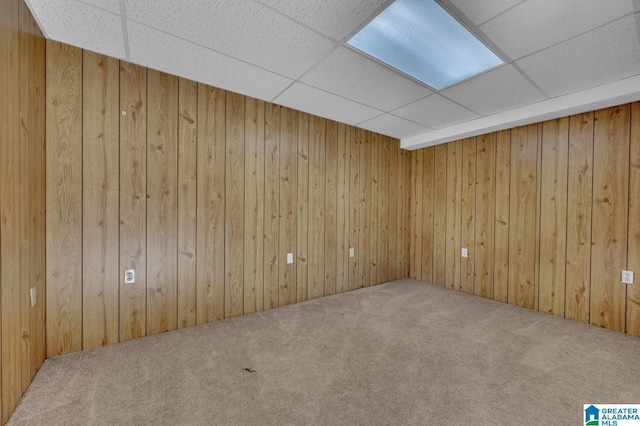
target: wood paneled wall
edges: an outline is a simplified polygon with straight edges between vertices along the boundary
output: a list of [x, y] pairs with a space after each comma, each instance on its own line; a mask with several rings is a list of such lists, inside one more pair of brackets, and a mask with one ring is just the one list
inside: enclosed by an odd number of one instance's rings
[[[23, 0], [0, 0], [0, 112], [0, 325], [0, 396], [1, 423], [5, 424], [45, 358], [45, 191], [45, 70], [45, 40]], [[35, 288], [37, 301], [32, 308], [30, 301], [30, 288]]]
[[[489, 134], [412, 152], [411, 205], [411, 277], [567, 318], [634, 335], [640, 336], [640, 292], [638, 284], [628, 286], [620, 282], [622, 268], [640, 272], [640, 103], [634, 103]], [[468, 248], [468, 258], [461, 258], [461, 248]]]
[[[272, 308], [407, 277], [409, 265], [409, 153], [399, 148], [399, 141], [314, 116], [127, 63], [59, 43], [47, 41], [47, 243], [47, 354], [52, 356]], [[136, 269], [136, 284], [124, 284], [124, 270]], [[287, 253], [294, 254], [294, 264], [286, 264]], [[355, 248], [355, 257], [349, 258], [349, 247]]]

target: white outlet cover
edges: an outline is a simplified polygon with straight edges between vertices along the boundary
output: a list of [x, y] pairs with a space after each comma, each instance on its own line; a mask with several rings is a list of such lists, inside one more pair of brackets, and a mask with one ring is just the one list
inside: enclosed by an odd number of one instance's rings
[[287, 253], [287, 264], [293, 264], [294, 260], [293, 253]]
[[461, 255], [463, 258], [467, 258], [468, 256], [468, 249], [466, 248], [462, 248], [461, 251]]
[[351, 257], [351, 258], [355, 256], [355, 249], [353, 248], [349, 248], [349, 257]]
[[37, 288], [33, 287], [31, 288], [30, 289], [30, 299], [31, 307], [33, 307], [36, 305], [37, 299], [36, 289]]
[[124, 283], [127, 284], [134, 284], [135, 282], [135, 270], [131, 269], [129, 270], [125, 270], [124, 279]]
[[632, 271], [622, 270], [621, 273], [621, 282], [627, 284], [633, 284], [634, 280], [634, 272]]

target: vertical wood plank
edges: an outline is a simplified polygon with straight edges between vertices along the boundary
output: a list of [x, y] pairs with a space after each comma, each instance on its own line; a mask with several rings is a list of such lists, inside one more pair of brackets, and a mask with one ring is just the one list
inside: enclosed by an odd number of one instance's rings
[[590, 112], [570, 117], [567, 181], [567, 236], [565, 294], [565, 318], [588, 323], [590, 319], [591, 256], [592, 205], [593, 179], [593, 148], [594, 112]]
[[118, 317], [120, 272], [118, 267], [119, 187], [119, 61], [114, 59], [84, 50], [83, 65], [83, 150], [82, 154], [83, 178], [83, 208], [82, 249], [83, 273], [82, 288], [83, 350], [119, 341]]
[[477, 137], [476, 183], [476, 217], [475, 240], [475, 271], [474, 294], [491, 299], [493, 298], [494, 270], [494, 241], [496, 182], [496, 132]]
[[280, 184], [280, 173], [279, 169], [280, 157], [279, 153], [280, 137], [280, 117], [281, 107], [270, 103], [266, 105], [265, 116], [265, 214], [264, 237], [264, 266], [265, 270], [264, 293], [264, 309], [271, 309], [279, 306], [279, 239], [280, 235], [279, 228], [280, 202], [279, 192]]
[[441, 285], [445, 285], [446, 279], [446, 271], [447, 265], [446, 261], [447, 221], [447, 183], [448, 179], [447, 162], [447, 156], [448, 146], [445, 144], [435, 146], [434, 157], [434, 216], [433, 225], [434, 229], [433, 234], [433, 283]]
[[507, 302], [509, 297], [509, 269], [510, 211], [511, 187], [511, 130], [505, 130], [496, 133], [496, 153], [495, 174], [496, 178], [495, 193], [495, 220], [494, 225], [495, 229], [494, 252], [494, 300]]
[[510, 209], [509, 258], [509, 287], [508, 302], [533, 309], [536, 301], [535, 286], [536, 237], [537, 181], [538, 131], [538, 124], [515, 128], [511, 132], [511, 186]]
[[542, 124], [541, 191], [541, 198], [540, 237], [539, 302], [539, 310], [554, 315], [564, 317], [565, 295], [566, 245], [567, 223], [567, 181], [569, 138], [569, 118], [564, 118], [547, 121]]
[[410, 277], [414, 279], [421, 279], [422, 275], [422, 224], [423, 202], [424, 198], [422, 193], [423, 177], [424, 149], [420, 149], [411, 152], [412, 165], [411, 170], [411, 203], [410, 220], [411, 238], [410, 242], [411, 248], [410, 271]]
[[461, 247], [467, 248], [468, 254], [467, 258], [460, 258], [461, 274], [460, 290], [469, 293], [474, 293], [475, 265], [475, 228], [476, 224], [475, 211], [475, 207], [476, 201], [475, 197], [476, 175], [476, 137], [471, 138], [467, 138], [462, 141], [462, 161], [461, 204]]
[[148, 122], [147, 151], [147, 320], [147, 334], [151, 335], [177, 329], [177, 299], [178, 293], [177, 278], [177, 183], [178, 93], [178, 77], [152, 70], [147, 71], [148, 96], [147, 102]]
[[297, 111], [287, 108], [282, 108], [280, 126], [280, 195], [280, 246], [278, 259], [281, 263], [279, 279], [279, 306], [295, 303], [297, 299], [296, 292], [297, 288], [295, 275], [296, 271], [295, 263], [287, 265], [285, 260], [288, 253], [296, 253], [296, 205], [297, 185], [296, 180], [297, 168], [296, 164], [297, 154]]
[[360, 257], [361, 266], [359, 270], [358, 288], [366, 287], [370, 285], [369, 278], [370, 273], [369, 254], [371, 241], [370, 228], [370, 224], [371, 212], [369, 206], [370, 200], [369, 195], [370, 191], [371, 165], [371, 132], [360, 129], [360, 174], [361, 178], [360, 183], [360, 204], [359, 221], [361, 225], [359, 238], [360, 254], [355, 254]]
[[388, 136], [380, 136], [380, 150], [378, 163], [379, 167], [379, 188], [380, 192], [379, 201], [379, 243], [378, 247], [379, 265], [378, 283], [385, 283], [391, 280], [389, 263], [390, 257], [390, 228], [389, 224], [390, 196], [390, 183], [389, 179], [390, 171], [390, 159], [391, 141]]
[[403, 238], [405, 238], [405, 243], [402, 245], [403, 249], [403, 258], [406, 259], [403, 272], [403, 277], [409, 277], [409, 264], [411, 255], [410, 252], [410, 216], [409, 218], [410, 210], [410, 199], [411, 171], [412, 165], [410, 151], [403, 150], [404, 158], [404, 166], [408, 172], [405, 175], [404, 186], [402, 189], [404, 194], [403, 209]]
[[337, 122], [328, 120], [326, 121], [325, 164], [325, 173], [326, 177], [325, 186], [325, 244], [324, 286], [324, 295], [336, 294], [336, 285], [338, 245], [337, 222], [337, 201], [338, 145], [338, 131]]
[[398, 212], [399, 208], [398, 203], [398, 191], [400, 168], [399, 158], [400, 154], [399, 140], [394, 139], [390, 139], [389, 182], [389, 259], [390, 279], [395, 280], [400, 279], [399, 254], [399, 223]]
[[178, 105], [179, 109], [178, 124], [178, 133], [177, 198], [178, 202], [177, 221], [177, 257], [177, 282], [178, 298], [177, 323], [178, 329], [196, 325], [197, 272], [196, 257], [197, 235], [197, 130], [198, 83], [180, 77], [178, 84]]
[[350, 130], [351, 135], [350, 142], [350, 156], [349, 161], [350, 175], [349, 179], [350, 191], [349, 211], [350, 231], [350, 246], [354, 251], [354, 256], [349, 258], [349, 290], [353, 290], [359, 288], [359, 273], [360, 263], [359, 261], [360, 255], [359, 251], [360, 247], [360, 243], [359, 239], [360, 231], [359, 210], [360, 206], [360, 166], [359, 168], [360, 133], [358, 129], [351, 127]]
[[309, 168], [309, 264], [308, 299], [323, 297], [325, 290], [324, 286], [325, 276], [324, 270], [325, 264], [325, 197], [326, 175], [325, 165], [326, 135], [326, 121], [319, 117], [314, 116], [310, 117]]
[[308, 290], [309, 282], [308, 278], [309, 256], [309, 193], [310, 184], [309, 165], [309, 154], [310, 144], [309, 123], [310, 117], [308, 113], [299, 112], [298, 117], [298, 147], [297, 170], [297, 188], [298, 192], [297, 201], [297, 218], [296, 247], [297, 251], [296, 260], [297, 298], [298, 302], [304, 301], [308, 299]]
[[226, 122], [225, 191], [226, 196], [225, 213], [225, 317], [233, 317], [244, 314], [244, 225], [245, 199], [244, 188], [245, 167], [244, 163], [245, 151], [245, 96], [227, 91], [226, 102]]
[[422, 230], [421, 235], [422, 254], [421, 257], [421, 280], [429, 283], [433, 282], [434, 237], [434, 215], [435, 187], [434, 182], [435, 162], [435, 147], [424, 148], [422, 187], [422, 195], [423, 201], [422, 210], [422, 214], [420, 218]]
[[460, 290], [460, 252], [461, 204], [462, 150], [462, 141], [455, 141], [447, 144], [447, 201], [446, 224], [446, 266], [445, 285], [450, 288]]
[[225, 167], [226, 137], [225, 133], [226, 99], [226, 91], [198, 83], [197, 142], [197, 246], [196, 251], [197, 273], [197, 303], [196, 308], [198, 325], [224, 318], [224, 267], [225, 263], [224, 246], [225, 222]]
[[339, 123], [338, 128], [337, 191], [337, 226], [338, 244], [336, 282], [336, 292], [341, 293], [349, 290], [349, 239], [350, 235], [349, 222], [349, 193], [350, 182], [349, 177], [350, 139], [351, 133], [347, 125]]
[[[640, 103], [636, 102], [631, 105], [631, 127], [629, 193], [628, 236], [627, 270], [640, 271], [640, 221], [636, 219], [640, 218]], [[627, 287], [626, 333], [636, 336], [640, 336], [640, 292], [638, 285], [634, 285]]]
[[252, 98], [247, 97], [245, 101], [245, 191], [244, 250], [244, 314], [262, 311], [264, 307], [264, 236], [265, 200], [264, 191], [265, 171], [264, 167], [265, 155], [264, 143], [265, 137], [265, 102]]
[[[22, 183], [21, 166], [21, 107], [20, 84], [22, 79], [20, 75], [19, 34], [19, 2], [3, 2], [0, 23], [0, 86], [3, 98], [0, 104], [0, 301], [0, 356], [1, 376], [0, 385], [2, 392], [0, 405], [2, 409], [2, 423], [6, 422], [19, 401], [23, 390], [22, 380], [23, 373], [28, 374], [29, 361], [22, 359], [23, 349], [22, 335], [24, 327], [22, 320], [29, 321], [29, 317], [24, 316], [25, 307], [22, 295], [25, 283], [21, 281], [24, 268], [21, 263], [28, 260], [28, 247], [24, 247], [23, 241], [24, 229], [22, 224], [21, 207], [26, 201], [21, 196]], [[63, 76], [58, 74], [55, 81], [58, 83], [57, 92], [65, 95], [64, 102], [70, 101], [69, 105], [73, 108], [74, 96], [66, 96], [65, 89], [77, 87], [75, 75], [70, 77], [70, 83], [66, 88], [62, 80]], [[69, 111], [72, 118], [75, 111]], [[28, 153], [23, 149], [23, 156]], [[61, 256], [60, 260], [68, 262]], [[31, 349], [25, 345], [24, 350]]]
[[599, 161], [594, 161], [593, 186], [593, 197], [590, 320], [591, 324], [621, 332], [625, 331], [626, 305], [626, 285], [620, 282], [620, 271], [626, 268], [627, 248], [628, 191], [629, 173], [630, 115], [630, 105], [620, 106], [596, 111], [594, 120], [594, 158]]
[[379, 135], [375, 133], [370, 133], [369, 156], [370, 160], [368, 164], [370, 172], [370, 177], [368, 181], [368, 196], [367, 196], [369, 212], [369, 229], [368, 233], [370, 237], [368, 262], [369, 274], [369, 280], [368, 285], [375, 285], [379, 283], [378, 278], [378, 241], [380, 237], [378, 212], [379, 206], [379, 178], [378, 174], [379, 150], [380, 145], [379, 140]]
[[[47, 330], [47, 356], [50, 357], [82, 349], [82, 198], [82, 179], [81, 168], [75, 166], [82, 162], [82, 50], [51, 41], [47, 41], [47, 52], [46, 130], [47, 138], [47, 238], [47, 290], [46, 294]], [[6, 216], [3, 220], [2, 241], [2, 251], [5, 264], [17, 264], [16, 260], [10, 258], [13, 246], [11, 226], [16, 219], [9, 216], [11, 204], [17, 205], [10, 192], [11, 188], [7, 188], [3, 191], [3, 211]], [[14, 152], [5, 144], [5, 150], [0, 157], [6, 165], [1, 166], [2, 182], [15, 182], [11, 162]], [[3, 299], [12, 304], [8, 284], [16, 280], [14, 268], [3, 268]], [[3, 341], [3, 363], [10, 356], [8, 346]], [[3, 338], [12, 323], [3, 321]], [[3, 305], [3, 312], [10, 312], [9, 307]], [[4, 409], [12, 402], [7, 400]]]
[[[120, 265], [120, 341], [146, 336], [146, 283], [147, 250], [146, 241], [146, 204], [147, 190], [146, 185], [147, 163], [147, 73], [145, 68], [130, 63], [120, 62], [120, 110], [126, 113], [120, 117]], [[124, 284], [124, 270], [135, 269], [135, 284]]]

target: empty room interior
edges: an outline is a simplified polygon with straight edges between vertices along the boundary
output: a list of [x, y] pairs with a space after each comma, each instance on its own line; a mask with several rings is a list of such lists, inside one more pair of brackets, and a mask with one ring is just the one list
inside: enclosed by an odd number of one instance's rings
[[640, 0], [223, 0], [219, 1], [127, 0], [0, 0], [0, 408], [2, 425], [77, 424], [534, 424], [585, 424], [583, 404], [640, 404], [640, 282], [640, 172]]

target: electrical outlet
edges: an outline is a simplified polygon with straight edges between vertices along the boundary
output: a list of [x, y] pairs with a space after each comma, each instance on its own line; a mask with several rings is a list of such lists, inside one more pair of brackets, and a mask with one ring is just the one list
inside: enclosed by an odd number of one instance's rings
[[31, 288], [30, 289], [30, 299], [31, 307], [33, 307], [35, 306], [37, 301], [36, 289], [37, 288], [33, 287]]
[[461, 255], [463, 258], [467, 258], [468, 256], [468, 249], [466, 248], [462, 248], [461, 251]]
[[627, 284], [633, 284], [634, 280], [634, 272], [632, 271], [622, 270], [621, 273], [621, 282]]
[[293, 264], [294, 260], [293, 253], [287, 253], [287, 264]]
[[125, 284], [134, 284], [135, 282], [135, 270], [131, 269], [129, 270], [125, 270], [124, 281]]
[[355, 249], [353, 248], [349, 248], [349, 257], [352, 258], [355, 256]]

